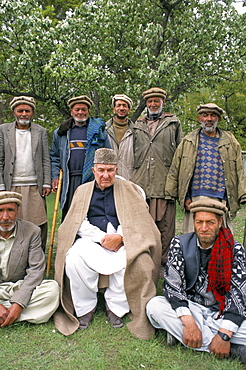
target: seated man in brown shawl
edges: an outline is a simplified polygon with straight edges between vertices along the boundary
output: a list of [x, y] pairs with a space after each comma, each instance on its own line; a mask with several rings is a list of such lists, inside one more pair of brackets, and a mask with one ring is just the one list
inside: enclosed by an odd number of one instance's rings
[[68, 213], [58, 232], [58, 246], [55, 267], [55, 277], [61, 288], [61, 306], [55, 316], [55, 324], [58, 330], [65, 335], [70, 335], [79, 328], [86, 329], [92, 321], [97, 305], [97, 293], [102, 280], [107, 280], [104, 296], [106, 304], [106, 311], [109, 322], [113, 328], [119, 328], [123, 326], [122, 317], [129, 312], [132, 320], [128, 325], [129, 330], [140, 339], [149, 339], [154, 332], [145, 314], [146, 303], [156, 294], [156, 284], [160, 267], [161, 251], [160, 235], [156, 226], [149, 214], [147, 206], [138, 187], [131, 182], [116, 178], [117, 167], [116, 162], [116, 153], [111, 149], [102, 148], [96, 151], [93, 170], [95, 181], [81, 185], [75, 193]]

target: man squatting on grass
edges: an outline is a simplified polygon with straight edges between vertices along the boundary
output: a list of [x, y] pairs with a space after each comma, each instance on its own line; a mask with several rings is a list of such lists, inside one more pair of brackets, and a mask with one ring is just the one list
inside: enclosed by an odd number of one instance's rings
[[167, 344], [174, 344], [176, 339], [186, 346], [197, 350], [210, 352], [220, 359], [230, 355], [239, 357], [242, 362], [246, 364], [246, 271], [245, 252], [243, 246], [234, 240], [230, 230], [225, 228], [221, 227], [223, 216], [227, 209], [223, 203], [212, 199], [202, 199], [191, 203], [190, 209], [194, 216], [194, 232], [177, 236], [172, 240], [164, 276], [164, 296], [156, 296], [147, 303], [147, 314], [152, 324], [155, 328], [167, 330]]
[[0, 194], [0, 327], [6, 327], [18, 321], [27, 321], [36, 324], [47, 322], [59, 305], [59, 288], [57, 283], [53, 280], [42, 280], [45, 267], [45, 257], [41, 245], [40, 228], [29, 221], [22, 220], [17, 218], [18, 212], [18, 208], [22, 202], [22, 195], [16, 192], [2, 191]]

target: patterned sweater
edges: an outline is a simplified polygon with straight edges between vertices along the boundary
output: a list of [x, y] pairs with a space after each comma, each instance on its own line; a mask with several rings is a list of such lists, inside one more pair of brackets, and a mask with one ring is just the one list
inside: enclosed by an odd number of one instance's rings
[[[218, 311], [218, 304], [212, 292], [207, 292], [208, 280], [207, 268], [210, 257], [211, 249], [203, 250], [198, 246], [200, 257], [200, 264], [198, 277], [193, 287], [188, 292], [186, 289], [185, 264], [183, 253], [180, 246], [180, 241], [177, 235], [172, 241], [165, 271], [164, 294], [169, 301], [173, 309], [175, 310], [179, 307], [189, 307], [189, 300], [210, 308], [215, 311]], [[246, 271], [245, 252], [243, 246], [239, 243], [235, 241], [234, 250], [234, 258], [231, 281], [231, 290], [226, 293], [226, 305], [222, 315], [223, 319], [232, 321], [234, 323], [239, 327], [246, 318]]]
[[218, 149], [219, 137], [211, 137], [205, 134], [201, 130], [197, 156], [196, 165], [194, 171], [193, 178], [191, 184], [191, 197], [200, 196], [200, 195], [218, 198], [222, 199], [226, 199], [225, 194], [225, 184], [224, 171], [222, 161]]

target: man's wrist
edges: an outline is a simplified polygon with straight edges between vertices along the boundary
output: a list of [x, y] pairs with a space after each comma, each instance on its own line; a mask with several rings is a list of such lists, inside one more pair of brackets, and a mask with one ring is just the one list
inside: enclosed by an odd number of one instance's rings
[[223, 333], [220, 331], [219, 331], [216, 333], [220, 336], [223, 341], [230, 341], [231, 337], [225, 333]]
[[179, 317], [184, 327], [188, 327], [195, 322], [194, 317], [191, 315], [184, 315], [180, 317]]
[[217, 333], [222, 339], [222, 340], [226, 341], [230, 341], [230, 340], [232, 337], [234, 333], [233, 331], [226, 329], [222, 327], [220, 328], [219, 329]]

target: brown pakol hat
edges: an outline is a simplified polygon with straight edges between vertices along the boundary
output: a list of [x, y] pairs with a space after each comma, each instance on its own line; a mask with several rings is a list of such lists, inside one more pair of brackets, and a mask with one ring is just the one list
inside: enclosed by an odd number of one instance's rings
[[21, 205], [22, 201], [22, 195], [16, 192], [6, 191], [0, 191], [0, 204], [12, 203], [16, 203], [19, 207]]
[[93, 104], [93, 102], [88, 96], [84, 95], [80, 96], [79, 96], [71, 98], [67, 101], [67, 103], [70, 109], [76, 104], [83, 103], [87, 105], [89, 109], [90, 109]]
[[154, 87], [150, 89], [143, 92], [142, 95], [145, 100], [152, 97], [159, 97], [165, 100], [166, 100], [167, 94], [167, 92], [166, 91], [162, 89], [157, 87]]
[[17, 96], [19, 97], [14, 97], [10, 103], [11, 110], [14, 110], [15, 107], [22, 104], [26, 104], [32, 107], [33, 111], [34, 109], [35, 111], [36, 105], [34, 98], [26, 96]]
[[209, 103], [205, 104], [200, 104], [196, 109], [199, 114], [203, 113], [207, 113], [210, 112], [215, 113], [220, 119], [222, 115], [225, 114], [225, 111], [221, 108], [215, 104], [213, 103]]
[[116, 152], [112, 149], [104, 148], [100, 148], [95, 151], [94, 164], [117, 164], [117, 156]]
[[228, 210], [226, 206], [221, 202], [217, 200], [210, 198], [205, 198], [192, 202], [190, 205], [190, 212], [194, 213], [197, 212], [209, 212], [217, 214], [223, 216]]

